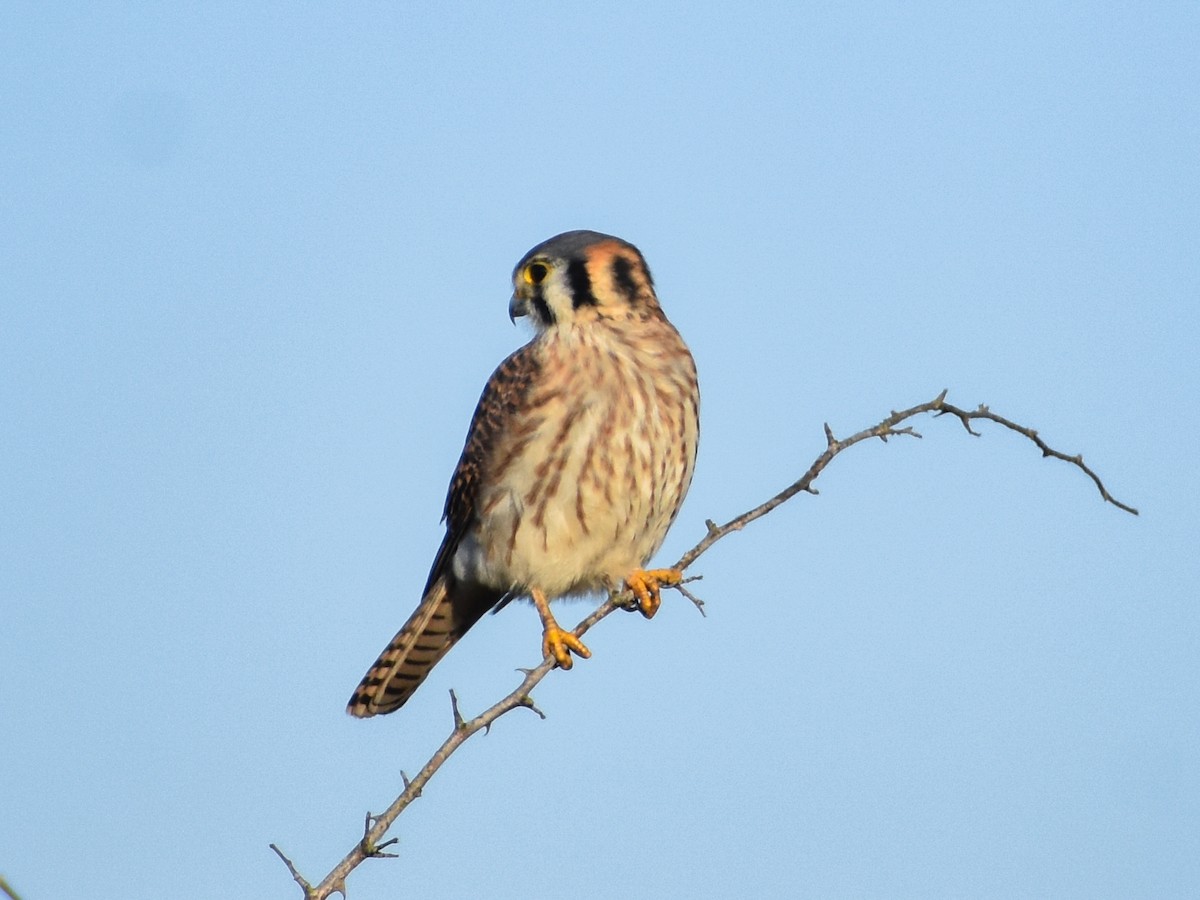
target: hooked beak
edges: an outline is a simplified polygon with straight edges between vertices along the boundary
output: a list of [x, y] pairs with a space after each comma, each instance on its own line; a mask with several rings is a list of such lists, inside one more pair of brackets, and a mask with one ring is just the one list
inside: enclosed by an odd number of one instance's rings
[[515, 291], [510, 300], [509, 307], [509, 311], [510, 321], [515, 323], [516, 318], [525, 316], [529, 314], [529, 310], [527, 300]]

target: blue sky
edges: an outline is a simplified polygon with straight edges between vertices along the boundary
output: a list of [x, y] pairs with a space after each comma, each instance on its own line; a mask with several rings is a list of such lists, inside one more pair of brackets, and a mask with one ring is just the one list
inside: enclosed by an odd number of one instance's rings
[[401, 859], [364, 865], [350, 879], [352, 897], [531, 897], [558, 878], [573, 897], [1185, 897], [1200, 894], [1200, 631], [1195, 411], [1200, 330], [1200, 12], [1194, 4], [764, 4], [743, 10], [703, 4], [482, 4], [455, 10], [363, 4], [59, 5], [10, 2], [1, 10], [0, 269], [0, 871], [29, 898], [297, 897], [297, 889], [266, 845], [276, 841], [316, 880], [354, 844], [366, 810], [382, 810], [450, 729], [449, 687], [471, 714], [493, 703], [537, 657], [539, 627], [527, 605], [483, 620], [400, 714], [362, 723], [342, 712], [352, 687], [416, 602], [440, 536], [440, 504], [480, 388], [494, 365], [529, 335], [506, 320], [511, 266], [536, 242], [571, 227], [611, 231], [640, 245], [655, 272], [663, 305], [696, 354], [704, 393], [697, 479], [661, 560], [794, 479], [823, 448], [822, 422], [844, 435], [946, 389], [962, 406], [985, 402], [1092, 464], [1138, 519], [1103, 504], [1086, 477], [994, 427], [971, 439], [953, 421], [921, 421], [922, 439], [859, 446], [834, 462], [818, 487], [701, 558], [707, 619], [674, 594], [654, 621], [613, 616], [588, 637], [594, 658], [545, 680], [535, 698], [549, 719], [514, 713], [456, 755], [395, 828]]

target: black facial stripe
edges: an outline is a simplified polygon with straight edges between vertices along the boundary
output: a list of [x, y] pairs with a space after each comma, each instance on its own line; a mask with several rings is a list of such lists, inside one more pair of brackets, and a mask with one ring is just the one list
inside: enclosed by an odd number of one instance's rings
[[585, 305], [597, 305], [597, 300], [593, 292], [591, 280], [585, 260], [575, 259], [568, 264], [567, 275], [572, 297], [573, 308], [577, 309]]
[[545, 325], [549, 326], [555, 324], [555, 317], [549, 305], [544, 298], [540, 285], [534, 292], [530, 300], [536, 315]]
[[625, 296], [630, 305], [636, 304], [638, 296], [638, 285], [633, 276], [633, 265], [629, 259], [622, 255], [616, 255], [612, 263], [612, 274], [615, 285]]

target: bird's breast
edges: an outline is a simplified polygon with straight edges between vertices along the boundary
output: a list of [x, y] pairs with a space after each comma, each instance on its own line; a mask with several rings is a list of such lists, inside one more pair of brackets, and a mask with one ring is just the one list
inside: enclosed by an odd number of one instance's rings
[[477, 526], [463, 543], [455, 568], [469, 567], [476, 579], [500, 589], [524, 591], [537, 586], [551, 596], [607, 589], [617, 585], [632, 569], [644, 565], [661, 544], [690, 483], [697, 443], [697, 392], [694, 366], [685, 346], [669, 323], [645, 348], [599, 328], [543, 341], [540, 376], [491, 452], [484, 486], [477, 499]]

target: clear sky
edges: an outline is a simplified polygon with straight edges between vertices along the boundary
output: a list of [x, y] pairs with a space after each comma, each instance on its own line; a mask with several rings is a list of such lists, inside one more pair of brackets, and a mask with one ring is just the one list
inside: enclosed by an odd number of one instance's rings
[[[656, 620], [613, 616], [588, 637], [594, 658], [545, 680], [535, 697], [549, 719], [516, 712], [454, 757], [398, 825], [400, 860], [368, 863], [350, 878], [351, 897], [493, 898], [964, 897], [1192, 897], [1200, 895], [1200, 492], [1194, 418], [1200, 385], [1200, 6], [1194, 3], [760, 4], [739, 10], [702, 4], [58, 4], [8, 1], [0, 13], [0, 870], [27, 899], [299, 897], [268, 843], [277, 842], [316, 880], [356, 842], [365, 810], [381, 811], [450, 729], [449, 687], [471, 714], [498, 700], [537, 657], [540, 629], [527, 604], [483, 620], [399, 715], [362, 722], [342, 712], [353, 686], [415, 604], [438, 542], [444, 491], [484, 379], [529, 333], [507, 321], [510, 268], [536, 242], [572, 227], [612, 232], [639, 244], [654, 269], [663, 305], [695, 351], [703, 388], [701, 456], [693, 488], [661, 561], [794, 479], [823, 448], [822, 422], [845, 435], [946, 389], [963, 406], [985, 402], [1088, 461], [1141, 518], [1105, 505], [1085, 476], [996, 427], [974, 440], [951, 420], [919, 422], [924, 439], [862, 445], [836, 460], [818, 486], [700, 560], [707, 619], [673, 593]], [[575, 602], [559, 614], [572, 623], [591, 607]]]

